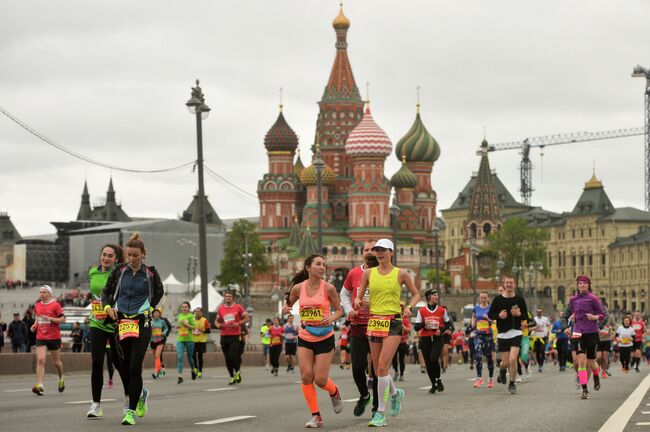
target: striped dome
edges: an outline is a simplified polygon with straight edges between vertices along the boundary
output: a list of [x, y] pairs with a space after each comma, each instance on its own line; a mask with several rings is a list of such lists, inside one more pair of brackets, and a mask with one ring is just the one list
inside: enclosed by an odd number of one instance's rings
[[390, 181], [390, 185], [398, 189], [414, 189], [417, 183], [417, 179], [414, 173], [410, 170], [406, 164], [406, 160], [407, 159], [403, 158], [402, 163], [402, 167], [392, 177]]
[[[300, 179], [301, 183], [305, 186], [312, 186], [317, 185], [317, 173], [315, 168], [313, 164], [308, 167], [302, 170], [300, 174]], [[322, 186], [329, 186], [333, 184], [336, 179], [336, 174], [329, 166], [325, 165], [322, 174]]]
[[281, 110], [276, 121], [266, 134], [264, 141], [265, 148], [269, 151], [291, 151], [296, 149], [298, 145], [298, 138], [296, 134], [286, 121], [283, 114]]
[[392, 152], [392, 144], [389, 138], [386, 134], [377, 124], [373, 118], [369, 108], [366, 108], [364, 115], [360, 122], [350, 133], [346, 141], [345, 150], [347, 154], [353, 157], [358, 156], [375, 156], [386, 157]]
[[411, 128], [401, 140], [397, 144], [395, 150], [396, 157], [401, 160], [403, 154], [409, 162], [434, 162], [440, 157], [440, 147], [438, 143], [427, 130], [421, 120], [419, 112], [417, 113], [415, 121]]

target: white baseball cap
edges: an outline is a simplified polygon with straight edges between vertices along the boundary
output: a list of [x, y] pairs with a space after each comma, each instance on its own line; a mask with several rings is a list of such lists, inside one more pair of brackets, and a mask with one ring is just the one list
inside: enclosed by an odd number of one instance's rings
[[394, 245], [392, 241], [388, 239], [381, 239], [377, 241], [373, 247], [373, 249], [376, 248], [382, 248], [389, 249], [394, 252]]
[[42, 285], [41, 288], [45, 288], [51, 295], [53, 292], [53, 291], [51, 287], [52, 286], [46, 285]]

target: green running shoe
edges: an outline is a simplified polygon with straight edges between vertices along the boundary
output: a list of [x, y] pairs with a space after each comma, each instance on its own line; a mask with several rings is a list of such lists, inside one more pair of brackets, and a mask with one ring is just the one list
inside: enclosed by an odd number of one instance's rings
[[241, 375], [240, 371], [237, 371], [235, 374], [235, 378], [237, 383], [241, 383], [242, 379], [241, 380]]
[[63, 379], [62, 379], [58, 381], [58, 391], [59, 393], [63, 393], [65, 389], [65, 384]]
[[146, 414], [148, 410], [147, 401], [149, 395], [149, 391], [147, 389], [143, 388], [142, 392], [139, 399], [137, 403], [136, 409], [135, 411], [138, 417], [142, 417]]
[[393, 396], [391, 396], [391, 404], [390, 415], [392, 416], [396, 416], [400, 413], [401, 409], [401, 401], [403, 400], [404, 396], [405, 393], [403, 389], [398, 388], [396, 391], [397, 393]]
[[135, 425], [135, 413], [134, 411], [129, 409], [130, 410], [127, 410], [124, 416], [122, 421], [122, 425]]
[[375, 412], [371, 420], [368, 425], [368, 427], [382, 427], [386, 426], [386, 422], [384, 414], [380, 412]]

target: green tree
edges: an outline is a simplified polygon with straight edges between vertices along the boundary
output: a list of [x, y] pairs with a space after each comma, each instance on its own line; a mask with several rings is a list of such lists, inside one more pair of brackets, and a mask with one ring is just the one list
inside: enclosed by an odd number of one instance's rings
[[518, 217], [514, 217], [506, 220], [501, 228], [489, 237], [489, 247], [485, 248], [482, 252], [494, 254], [496, 257], [500, 254], [504, 262], [504, 273], [511, 273], [514, 265], [520, 266], [524, 265], [527, 267], [532, 263], [541, 263], [544, 268], [543, 273], [547, 273], [547, 255], [546, 242], [549, 238], [549, 232], [541, 228], [529, 227], [526, 219]]
[[221, 273], [219, 280], [222, 285], [233, 284], [243, 284], [245, 280], [244, 263], [244, 255], [247, 250], [250, 255], [248, 260], [249, 266], [249, 281], [254, 279], [254, 275], [268, 271], [269, 267], [266, 255], [266, 248], [260, 241], [256, 231], [256, 225], [244, 219], [240, 219], [233, 224], [232, 230], [227, 233], [224, 245], [224, 256], [220, 263], [221, 269]]
[[[439, 271], [440, 277], [439, 275], [441, 285], [447, 288], [451, 287], [451, 278], [444, 270], [440, 269]], [[435, 285], [436, 279], [436, 268], [432, 268], [428, 270], [426, 276], [426, 280]]]

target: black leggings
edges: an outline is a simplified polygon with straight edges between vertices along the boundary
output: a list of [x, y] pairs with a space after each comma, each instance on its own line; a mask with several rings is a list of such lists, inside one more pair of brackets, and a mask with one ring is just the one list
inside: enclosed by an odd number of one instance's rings
[[408, 352], [408, 343], [400, 343], [394, 356], [392, 362], [392, 366], [395, 372], [398, 372], [398, 360], [399, 362], [399, 372], [400, 376], [403, 376], [405, 369], [405, 357]]
[[435, 386], [438, 379], [440, 379], [440, 363], [439, 359], [443, 346], [443, 340], [442, 336], [422, 336], [420, 339], [420, 348], [423, 354], [424, 359], [428, 376], [433, 386]]
[[545, 354], [546, 340], [544, 339], [536, 338], [533, 346], [536, 354], [536, 359], [539, 367], [542, 367], [544, 363], [545, 359]]
[[557, 350], [559, 366], [565, 369], [568, 357], [571, 354], [567, 351], [568, 347], [568, 340], [565, 338], [561, 339], [556, 339], [556, 350]]
[[151, 337], [151, 327], [144, 327], [144, 320], [140, 318], [139, 337], [133, 337], [127, 338], [121, 341], [116, 340], [114, 352], [114, 361], [122, 379], [124, 384], [124, 388], [128, 389], [129, 403], [129, 409], [135, 410], [138, 401], [143, 388], [142, 373], [142, 365]]
[[198, 371], [202, 372], [203, 366], [203, 355], [206, 350], [207, 342], [195, 342], [193, 353], [193, 357], [194, 363], [195, 368], [198, 368]]
[[234, 336], [221, 336], [221, 341], [220, 343], [222, 351], [225, 357], [226, 366], [230, 377], [234, 377], [234, 373], [240, 370], [241, 359], [240, 350], [240, 340], [238, 334]]
[[106, 351], [106, 355], [107, 369], [109, 377], [109, 381], [113, 379], [115, 369], [113, 363], [112, 356], [110, 352], [111, 351]]
[[629, 370], [630, 366], [630, 357], [633, 349], [633, 345], [629, 347], [619, 347], [619, 350], [621, 366], [626, 370]]
[[[91, 374], [91, 382], [92, 398], [94, 402], [100, 403], [101, 399], [103, 383], [103, 369], [104, 357], [106, 356], [108, 360], [109, 370], [109, 378], [112, 379], [113, 371], [113, 362], [110, 360], [112, 353], [107, 352], [106, 347], [107, 340], [111, 345], [111, 351], [113, 351], [114, 343], [114, 334], [110, 333], [97, 328], [91, 327], [90, 330], [92, 367]], [[128, 394], [128, 388], [124, 385], [125, 381], [120, 372], [124, 387], [124, 393]]]
[[269, 349], [270, 358], [270, 362], [271, 366], [275, 369], [279, 369], [279, 359], [281, 354], [282, 348], [282, 344], [278, 344], [280, 345], [271, 345]]
[[[350, 354], [353, 378], [358, 389], [360, 396], [364, 397], [369, 395], [367, 379], [366, 373], [368, 368], [368, 356], [370, 352], [370, 346], [367, 337], [357, 336], [352, 336], [350, 339]], [[372, 385], [373, 399], [373, 410], [377, 410], [379, 400], [377, 386], [378, 382], [374, 368], [371, 368], [371, 375], [373, 379]]]

